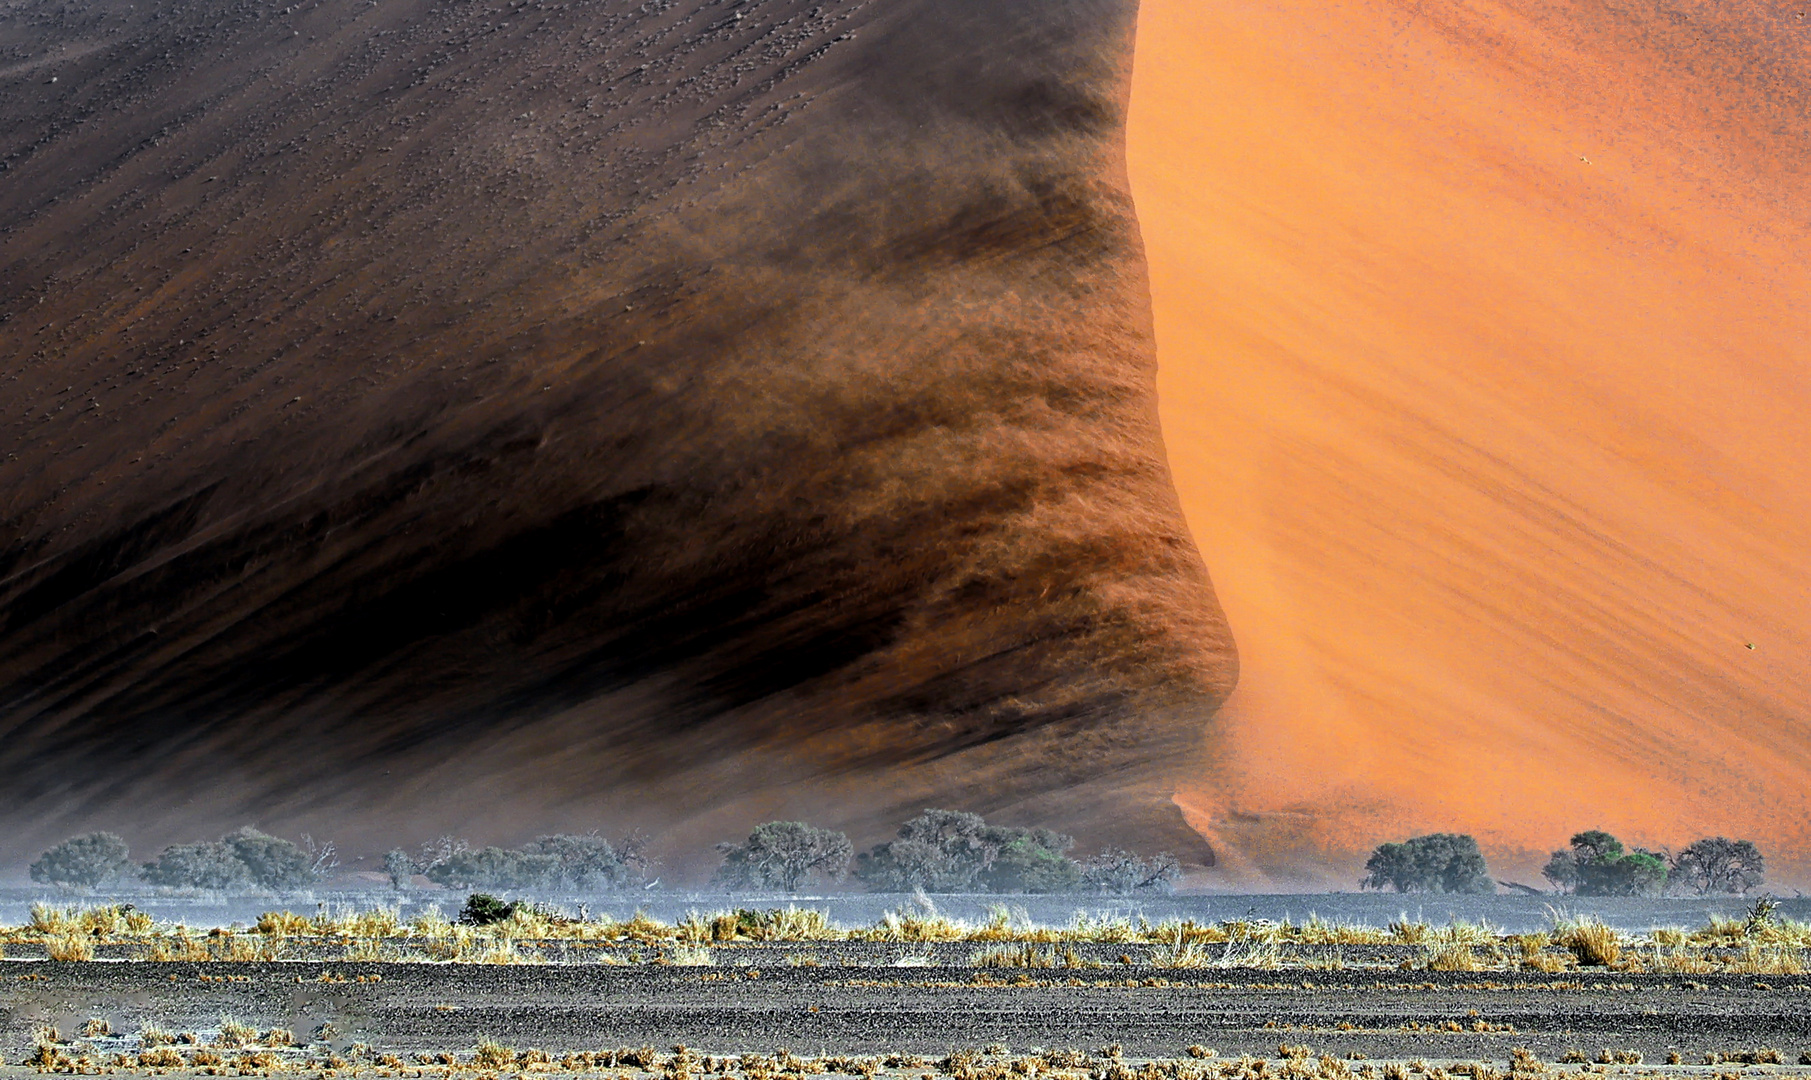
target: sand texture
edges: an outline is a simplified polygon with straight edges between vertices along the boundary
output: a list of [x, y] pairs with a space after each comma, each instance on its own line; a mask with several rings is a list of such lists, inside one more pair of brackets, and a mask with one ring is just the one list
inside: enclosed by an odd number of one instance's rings
[[522, 3], [337, 0], [68, 4], [31, 0], [0, 9], [0, 768], [6, 854], [28, 853], [75, 822], [130, 824], [142, 845], [246, 817], [375, 845], [453, 828], [501, 838], [515, 829], [650, 823], [684, 844], [723, 839], [762, 816], [807, 815], [872, 833], [927, 804], [952, 804], [1078, 828], [1089, 838], [1184, 836], [1164, 779], [1233, 684], [1233, 646], [1172, 492], [1156, 424], [1150, 301], [1121, 149], [1134, 26], [1129, 0], [786, 0]]
[[1131, 115], [1131, 173], [1152, 266], [1164, 428], [1179, 493], [1239, 643], [1243, 671], [1188, 798], [1193, 819], [1256, 881], [1331, 880], [1349, 889], [1371, 844], [1440, 828], [1475, 832], [1501, 875], [1532, 881], [1544, 856], [1582, 828], [1604, 827], [1629, 842], [1676, 847], [1708, 834], [1752, 836], [1766, 851], [1776, 888], [1803, 882], [1811, 836], [1811, 292], [1811, 134], [1811, 11], [1775, 3], [1369, 0], [1346, 2], [1146, 0]]

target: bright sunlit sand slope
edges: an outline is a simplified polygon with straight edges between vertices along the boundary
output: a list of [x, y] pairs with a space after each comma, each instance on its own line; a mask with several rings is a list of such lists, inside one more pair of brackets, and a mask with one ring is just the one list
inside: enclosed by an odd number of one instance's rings
[[1603, 826], [1634, 842], [1676, 845], [1713, 831], [1752, 836], [1775, 852], [1775, 881], [1811, 837], [1811, 669], [1805, 618], [1811, 611], [1810, 319], [1806, 200], [1811, 19], [1792, 5], [1692, 2], [1145, 0], [1134, 89], [1131, 154], [1134, 188], [1154, 276], [1164, 430], [1182, 502], [1240, 644], [1243, 680], [1211, 738], [1213, 765], [1182, 798], [1197, 826], [1255, 876], [1326, 875], [1345, 884], [1372, 843], [1438, 827], [1476, 831], [1505, 875], [1531, 881], [1542, 855], [1579, 828]]

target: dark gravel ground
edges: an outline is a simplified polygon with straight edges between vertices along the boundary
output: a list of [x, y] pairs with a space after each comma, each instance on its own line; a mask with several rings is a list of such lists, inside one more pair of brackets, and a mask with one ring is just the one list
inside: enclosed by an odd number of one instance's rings
[[[91, 1016], [106, 1019], [115, 1032], [135, 1033], [144, 1022], [207, 1036], [224, 1014], [261, 1027], [286, 1027], [321, 1053], [361, 1043], [405, 1056], [424, 1051], [469, 1052], [481, 1037], [557, 1053], [646, 1045], [663, 1050], [681, 1042], [712, 1054], [789, 1049], [800, 1054], [941, 1053], [1002, 1044], [1014, 1051], [1120, 1043], [1129, 1057], [1171, 1057], [1198, 1043], [1227, 1054], [1277, 1055], [1279, 1042], [1372, 1059], [1505, 1059], [1519, 1046], [1554, 1061], [1569, 1051], [1637, 1050], [1652, 1064], [1677, 1049], [1690, 1064], [1710, 1053], [1774, 1046], [1791, 1062], [1811, 1046], [1811, 977], [1595, 975], [1221, 969], [1164, 970], [1135, 965], [1087, 970], [979, 970], [967, 967], [702, 967], [570, 965], [66, 963], [9, 962], [0, 992], [0, 1036], [9, 1065], [30, 1051], [34, 1026], [48, 1023], [70, 1033]], [[137, 1049], [130, 1035], [89, 1040], [101, 1054]]]

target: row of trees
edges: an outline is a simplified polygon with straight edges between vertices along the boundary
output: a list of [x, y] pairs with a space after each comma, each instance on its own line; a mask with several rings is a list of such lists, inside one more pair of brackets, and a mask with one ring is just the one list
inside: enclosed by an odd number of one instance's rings
[[333, 844], [318, 844], [305, 835], [301, 844], [261, 832], [248, 826], [212, 841], [167, 846], [153, 861], [134, 865], [126, 841], [111, 832], [98, 832], [70, 838], [46, 852], [28, 868], [32, 881], [70, 888], [87, 888], [138, 881], [155, 886], [225, 890], [252, 887], [286, 891], [313, 885], [338, 865]]
[[533, 889], [582, 892], [619, 891], [646, 886], [653, 868], [646, 854], [647, 838], [637, 833], [614, 843], [595, 833], [543, 835], [522, 848], [473, 847], [465, 841], [449, 836], [424, 844], [417, 853], [395, 848], [386, 854], [383, 868], [397, 888], [408, 888], [414, 875], [420, 873], [434, 883], [451, 888]]
[[[1573, 835], [1567, 848], [1553, 852], [1542, 875], [1561, 892], [1584, 896], [1653, 896], [1669, 890], [1692, 892], [1699, 895], [1744, 894], [1764, 881], [1764, 856], [1751, 841], [1714, 837], [1699, 839], [1675, 854], [1638, 848], [1629, 849], [1607, 831], [1592, 830]], [[1453, 893], [1493, 893], [1497, 886], [1473, 836], [1438, 832], [1376, 847], [1366, 865], [1361, 888], [1410, 892]]]
[[1567, 848], [1553, 852], [1542, 875], [1562, 891], [1578, 895], [1619, 896], [1657, 895], [1670, 889], [1705, 895], [1743, 895], [1764, 882], [1765, 858], [1752, 841], [1713, 837], [1700, 839], [1672, 854], [1640, 848], [1627, 849], [1615, 836], [1599, 829], [1574, 834]]
[[1109, 847], [1086, 861], [1071, 858], [1074, 838], [1049, 830], [988, 824], [979, 814], [930, 808], [898, 827], [896, 837], [852, 858], [853, 846], [846, 834], [797, 822], [769, 822], [756, 827], [746, 840], [718, 845], [724, 861], [713, 880], [726, 888], [768, 888], [795, 892], [814, 879], [836, 882], [850, 875], [873, 891], [1034, 893], [1089, 892], [1119, 895], [1172, 891], [1181, 871], [1177, 859], [1167, 852], [1148, 857]]
[[[873, 891], [1036, 893], [1089, 892], [1121, 895], [1171, 891], [1181, 872], [1176, 858], [1166, 853], [1148, 857], [1110, 848], [1085, 861], [1070, 857], [1074, 838], [1049, 830], [991, 825], [977, 814], [931, 809], [900, 825], [895, 837], [857, 856], [847, 835], [800, 822], [774, 821], [757, 826], [745, 840], [717, 846], [723, 860], [714, 881], [725, 888], [797, 891], [813, 881], [839, 882], [850, 876]], [[331, 845], [299, 844], [246, 827], [215, 841], [168, 846], [154, 861], [135, 866], [123, 838], [103, 832], [70, 838], [47, 852], [29, 868], [32, 880], [72, 889], [139, 883], [163, 887], [226, 890], [254, 887], [284, 892], [313, 885], [338, 864]], [[414, 850], [392, 849], [382, 863], [395, 888], [408, 889], [417, 875], [450, 889], [612, 892], [650, 887], [656, 869], [647, 854], [647, 838], [638, 833], [615, 841], [595, 833], [543, 835], [520, 847], [475, 846], [453, 836], [441, 837]]]

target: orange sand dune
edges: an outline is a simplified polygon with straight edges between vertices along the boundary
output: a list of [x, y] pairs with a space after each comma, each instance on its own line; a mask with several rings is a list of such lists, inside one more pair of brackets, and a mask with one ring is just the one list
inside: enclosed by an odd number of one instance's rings
[[1811, 274], [1804, 256], [1811, 231], [1811, 18], [1801, 5], [1595, 0], [1145, 0], [1133, 101], [1130, 162], [1154, 279], [1165, 433], [1182, 501], [1241, 646], [1243, 681], [1210, 738], [1214, 767], [1178, 799], [1254, 882], [1307, 871], [1350, 883], [1363, 852], [1377, 841], [1435, 827], [1475, 830], [1504, 875], [1531, 881], [1542, 855], [1579, 827], [1604, 826], [1635, 842], [1676, 845], [1712, 831], [1753, 836], [1774, 854], [1775, 882], [1807, 879], [1811, 813]]

